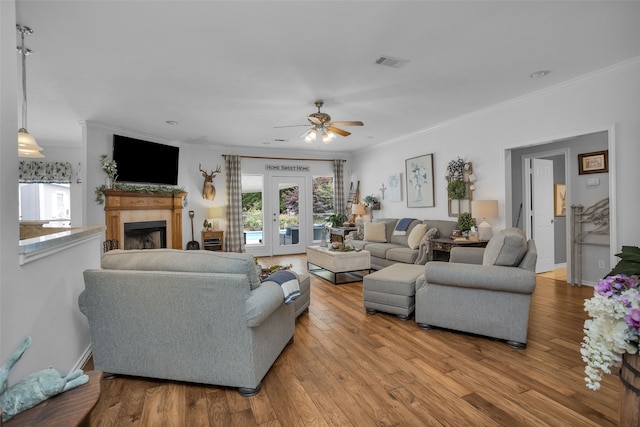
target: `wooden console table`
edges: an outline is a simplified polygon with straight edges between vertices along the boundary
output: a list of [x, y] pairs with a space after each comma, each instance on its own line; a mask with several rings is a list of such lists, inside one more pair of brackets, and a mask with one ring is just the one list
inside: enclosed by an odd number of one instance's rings
[[428, 257], [429, 261], [449, 261], [449, 256], [450, 252], [453, 247], [478, 247], [482, 248], [486, 247], [488, 241], [457, 240], [455, 240], [448, 238], [436, 238], [430, 240], [430, 247]]
[[70, 427], [88, 425], [88, 416], [98, 400], [100, 395], [100, 385], [102, 377], [102, 371], [89, 371], [85, 373], [90, 377], [88, 383], [82, 385], [52, 397], [44, 401], [32, 408], [18, 414], [3, 424], [3, 427], [24, 427], [28, 426], [49, 427]]

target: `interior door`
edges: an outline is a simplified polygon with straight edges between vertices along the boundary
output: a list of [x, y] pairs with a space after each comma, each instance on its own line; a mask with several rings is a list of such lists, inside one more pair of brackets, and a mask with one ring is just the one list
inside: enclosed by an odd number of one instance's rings
[[272, 176], [271, 181], [271, 188], [272, 210], [271, 214], [272, 230], [272, 254], [278, 255], [302, 253], [306, 251], [308, 234], [307, 227], [305, 177], [288, 177]]
[[533, 158], [531, 165], [531, 222], [532, 235], [536, 244], [538, 255], [536, 269], [536, 273], [544, 272], [553, 270], [555, 265], [554, 240], [553, 181], [553, 160], [537, 159]]

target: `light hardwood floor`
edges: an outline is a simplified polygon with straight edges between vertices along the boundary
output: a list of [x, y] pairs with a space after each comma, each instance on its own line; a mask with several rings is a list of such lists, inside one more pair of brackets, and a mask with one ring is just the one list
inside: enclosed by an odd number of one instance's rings
[[[91, 414], [91, 426], [475, 426], [617, 426], [620, 383], [617, 376], [607, 376], [598, 392], [589, 391], [584, 384], [584, 366], [579, 353], [584, 319], [583, 300], [592, 296], [591, 287], [574, 287], [553, 279], [538, 277], [531, 310], [527, 350], [513, 350], [500, 341], [443, 330], [420, 331], [413, 320], [403, 321], [385, 314], [367, 315], [362, 306], [362, 282], [335, 286], [312, 275], [311, 308], [297, 320], [294, 342], [286, 347], [264, 379], [261, 394], [250, 398], [240, 397], [236, 390], [212, 386], [120, 376], [102, 381], [100, 399]], [[291, 264], [299, 271], [306, 268], [305, 256], [260, 259], [262, 265]]]

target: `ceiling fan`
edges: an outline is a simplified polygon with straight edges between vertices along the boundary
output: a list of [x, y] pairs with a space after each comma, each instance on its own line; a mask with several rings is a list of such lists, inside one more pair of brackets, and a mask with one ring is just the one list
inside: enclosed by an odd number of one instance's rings
[[[350, 135], [351, 133], [335, 126], [363, 126], [363, 121], [331, 121], [331, 117], [327, 114], [320, 111], [324, 101], [319, 100], [314, 102], [319, 111], [309, 114], [307, 118], [312, 127], [299, 136], [305, 139], [306, 142], [310, 143], [320, 138], [324, 144], [331, 142], [337, 135], [346, 136]], [[295, 125], [291, 126], [276, 126], [276, 128], [286, 127], [307, 126], [309, 125]]]

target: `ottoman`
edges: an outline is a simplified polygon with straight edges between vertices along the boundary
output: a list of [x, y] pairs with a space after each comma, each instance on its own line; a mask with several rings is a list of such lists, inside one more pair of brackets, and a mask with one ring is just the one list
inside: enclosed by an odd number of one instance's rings
[[415, 299], [416, 279], [424, 273], [425, 266], [409, 264], [397, 263], [363, 277], [363, 296], [364, 306], [368, 314], [374, 314], [379, 311], [396, 315], [399, 319], [406, 320], [410, 318], [414, 311], [415, 305]]

